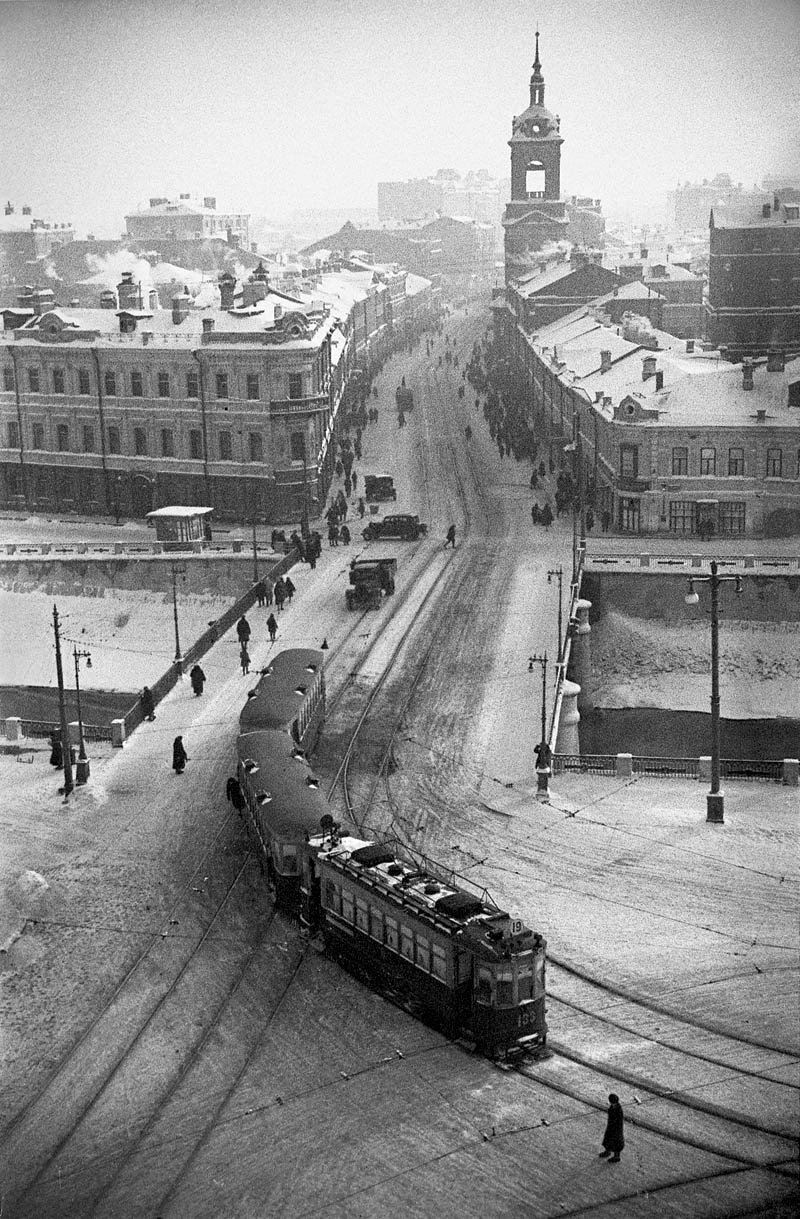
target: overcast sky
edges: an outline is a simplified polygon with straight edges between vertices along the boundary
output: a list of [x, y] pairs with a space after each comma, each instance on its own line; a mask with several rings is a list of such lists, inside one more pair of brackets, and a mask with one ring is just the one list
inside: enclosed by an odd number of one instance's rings
[[749, 186], [768, 172], [800, 172], [800, 0], [474, 0], [62, 0], [0, 0], [0, 195], [52, 221], [72, 220], [80, 232], [115, 235], [122, 231], [124, 214], [153, 195], [216, 194], [219, 204], [273, 216], [303, 207], [375, 207], [377, 181], [430, 175], [440, 167], [487, 168], [493, 176], [508, 176], [511, 118], [527, 106], [537, 20], [548, 107], [561, 116], [563, 189], [602, 197], [609, 214], [665, 207], [664, 194], [679, 180], [698, 180], [725, 171]]

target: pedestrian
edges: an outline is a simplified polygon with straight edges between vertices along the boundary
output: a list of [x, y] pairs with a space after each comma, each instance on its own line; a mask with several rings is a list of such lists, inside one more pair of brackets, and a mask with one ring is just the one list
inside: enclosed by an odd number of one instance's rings
[[296, 588], [288, 575], [284, 580], [284, 586], [286, 595], [286, 599], [289, 605], [291, 604], [293, 596], [296, 591]]
[[446, 537], [445, 548], [449, 543], [455, 550], [456, 540], [456, 526], [451, 524], [448, 529]]
[[402, 411], [398, 415], [398, 427], [402, 429], [405, 425], [405, 417]]
[[546, 503], [540, 514], [540, 523], [548, 530], [553, 521], [553, 514], [549, 503]]
[[240, 643], [244, 642], [248, 642], [251, 636], [251, 629], [246, 617], [242, 616], [242, 617], [237, 624], [237, 635]]
[[271, 581], [267, 579], [263, 581], [265, 588], [265, 606], [268, 607], [273, 604], [273, 585]]
[[349, 498], [351, 494], [352, 490], [352, 484], [350, 476], [346, 476], [344, 482], [344, 486], [345, 496]]
[[336, 524], [332, 522], [329, 526], [328, 531], [328, 535], [329, 547], [333, 547], [338, 545], [339, 529]]
[[351, 540], [351, 535], [347, 525], [343, 524], [339, 530], [339, 539], [343, 545], [348, 545]]
[[240, 662], [243, 676], [249, 674], [250, 662], [250, 657], [246, 642], [242, 641], [240, 645]]
[[234, 776], [228, 778], [226, 785], [226, 799], [239, 813], [245, 808], [245, 800], [239, 782]]
[[51, 766], [55, 768], [59, 768], [63, 766], [63, 745], [58, 731], [53, 730], [50, 735], [51, 752], [49, 761]]
[[609, 1105], [606, 1129], [602, 1141], [603, 1151], [599, 1154], [599, 1158], [609, 1158], [610, 1163], [620, 1162], [620, 1154], [624, 1147], [624, 1114], [617, 1095], [612, 1093], [608, 1097]]
[[264, 607], [266, 600], [266, 589], [265, 582], [263, 579], [258, 581], [256, 588], [257, 602], [259, 607]]
[[355, 493], [357, 485], [357, 472], [353, 469], [351, 476], [351, 483], [353, 492]]
[[358, 501], [358, 506], [357, 508], [360, 519], [363, 519], [366, 510], [364, 498], [360, 497]]
[[270, 613], [266, 623], [271, 643], [274, 644], [278, 629], [278, 624], [273, 613]]
[[173, 749], [172, 767], [176, 774], [182, 774], [189, 759], [184, 748], [182, 736], [178, 735], [174, 740]]
[[531, 509], [531, 515], [533, 524], [540, 524], [540, 511], [538, 503], [534, 502]]
[[202, 695], [206, 676], [199, 664], [195, 664], [190, 672], [190, 682], [195, 696], [198, 697]]
[[142, 710], [143, 717], [150, 721], [155, 720], [153, 695], [149, 687], [145, 686], [142, 690], [140, 697], [140, 701]]
[[282, 576], [279, 576], [275, 583], [274, 590], [274, 595], [275, 603], [279, 611], [282, 611], [286, 596], [285, 584]]

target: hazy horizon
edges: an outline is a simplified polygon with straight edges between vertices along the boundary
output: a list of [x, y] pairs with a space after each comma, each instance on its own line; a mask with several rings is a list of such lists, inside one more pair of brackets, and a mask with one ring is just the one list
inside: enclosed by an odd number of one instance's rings
[[9, 0], [0, 4], [0, 84], [6, 117], [0, 136], [1, 198], [54, 222], [71, 221], [80, 234], [119, 235], [126, 215], [153, 195], [215, 195], [220, 208], [276, 218], [308, 208], [377, 208], [377, 181], [431, 176], [440, 168], [487, 169], [493, 178], [508, 177], [511, 117], [526, 108], [537, 21], [548, 107], [561, 116], [563, 190], [600, 197], [607, 214], [653, 218], [666, 213], [666, 193], [681, 180], [699, 181], [725, 171], [748, 188], [770, 172], [800, 174], [800, 124], [796, 64], [800, 38], [800, 5], [793, 0], [652, 0], [588, 0], [569, 14], [553, 0], [464, 1], [344, 0], [332, 7], [318, 1], [226, 0]]

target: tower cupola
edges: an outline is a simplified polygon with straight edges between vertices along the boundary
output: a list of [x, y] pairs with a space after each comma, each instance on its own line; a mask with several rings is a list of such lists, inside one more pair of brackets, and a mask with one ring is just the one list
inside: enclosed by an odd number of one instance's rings
[[536, 35], [536, 43], [535, 56], [532, 75], [530, 79], [530, 103], [531, 107], [544, 106], [544, 81], [539, 54], [539, 32], [537, 28]]

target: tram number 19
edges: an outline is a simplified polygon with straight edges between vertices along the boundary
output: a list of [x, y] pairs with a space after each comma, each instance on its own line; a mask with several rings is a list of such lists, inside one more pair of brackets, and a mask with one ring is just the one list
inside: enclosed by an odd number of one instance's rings
[[517, 935], [522, 933], [523, 927], [523, 921], [520, 919], [513, 919], [511, 922], [511, 931], [512, 935]]

